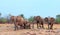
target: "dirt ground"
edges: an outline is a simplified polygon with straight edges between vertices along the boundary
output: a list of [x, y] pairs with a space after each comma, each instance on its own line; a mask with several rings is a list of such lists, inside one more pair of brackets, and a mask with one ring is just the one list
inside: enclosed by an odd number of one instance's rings
[[54, 24], [53, 29], [54, 30], [48, 30], [47, 28], [47, 24], [44, 24], [44, 28], [46, 29], [38, 29], [37, 30], [36, 25], [35, 23], [35, 28], [33, 29], [22, 29], [15, 31], [14, 30], [14, 24], [0, 24], [0, 35], [60, 35], [60, 24]]

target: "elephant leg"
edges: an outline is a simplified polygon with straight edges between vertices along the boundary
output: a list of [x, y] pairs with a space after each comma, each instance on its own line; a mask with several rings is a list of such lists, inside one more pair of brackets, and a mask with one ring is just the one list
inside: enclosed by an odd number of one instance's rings
[[39, 22], [39, 26], [41, 29], [41, 24]]
[[42, 28], [44, 28], [44, 23], [42, 21], [41, 26], [42, 24]]
[[53, 25], [52, 23], [50, 29], [53, 29]]
[[32, 29], [30, 27], [30, 24], [28, 24], [27, 28], [28, 26], [28, 29]]
[[39, 27], [42, 28], [42, 25], [40, 21], [39, 23]]
[[18, 30], [18, 26], [15, 25], [15, 29], [13, 30]]
[[26, 24], [24, 24], [24, 29], [26, 29]]
[[34, 24], [33, 22], [32, 27], [34, 30]]
[[31, 29], [31, 24], [29, 24], [29, 29]]
[[16, 22], [14, 22], [15, 27], [14, 25], [15, 30], [14, 28], [15, 32], [18, 28], [18, 24], [17, 26]]
[[30, 29], [30, 26], [27, 26], [27, 29]]
[[14, 30], [15, 32], [16, 30], [16, 25]]
[[50, 29], [50, 25], [48, 23], [48, 29]]
[[25, 29], [26, 25], [24, 24], [22, 24], [22, 28]]
[[37, 28], [39, 28], [39, 23], [37, 23]]
[[20, 27], [20, 29], [23, 29], [24, 28], [21, 24]]
[[27, 29], [31, 29], [31, 28], [29, 23], [27, 27], [29, 28]]
[[53, 23], [51, 27], [52, 27], [53, 30]]
[[42, 23], [42, 28], [44, 28], [44, 25]]
[[31, 29], [30, 25], [29, 24], [29, 29]]

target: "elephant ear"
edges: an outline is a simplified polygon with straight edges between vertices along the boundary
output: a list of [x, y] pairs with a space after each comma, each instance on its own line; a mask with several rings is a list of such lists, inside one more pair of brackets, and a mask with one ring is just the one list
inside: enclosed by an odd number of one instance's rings
[[55, 20], [52, 16], [50, 19], [51, 22], [54, 22]]
[[39, 16], [34, 16], [34, 20], [41, 20], [41, 17]]
[[46, 17], [45, 16], [44, 21], [48, 22], [48, 17]]
[[41, 17], [40, 16], [36, 16], [36, 20], [41, 20]]

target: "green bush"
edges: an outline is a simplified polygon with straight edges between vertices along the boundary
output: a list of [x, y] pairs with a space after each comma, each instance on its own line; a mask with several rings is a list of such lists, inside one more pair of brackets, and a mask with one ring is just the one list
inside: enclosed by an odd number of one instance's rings
[[56, 22], [59, 23], [60, 23], [60, 14], [56, 15]]
[[60, 18], [57, 18], [56, 21], [58, 23], [60, 23]]
[[28, 20], [31, 22], [33, 22], [34, 19], [35, 18], [31, 16]]
[[7, 19], [3, 18], [2, 17], [0, 21], [3, 23], [6, 23], [7, 21]]

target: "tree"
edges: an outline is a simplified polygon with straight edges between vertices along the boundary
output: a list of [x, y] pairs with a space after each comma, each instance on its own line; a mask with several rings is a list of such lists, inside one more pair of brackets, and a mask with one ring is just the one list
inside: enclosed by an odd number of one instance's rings
[[21, 15], [17, 15], [23, 17], [23, 19], [24, 17], [25, 19], [24, 14], [19, 14]]
[[23, 14], [19, 15], [22, 16], [24, 19], [24, 15]]
[[10, 18], [12, 15], [13, 14], [8, 14], [7, 19], [8, 21], [6, 22], [10, 23]]
[[1, 20], [2, 23], [6, 23], [7, 21], [7, 19], [2, 17]]
[[31, 17], [27, 19], [31, 22], [33, 22], [34, 18], [32, 15]]
[[56, 15], [56, 18], [60, 18], [60, 15]]
[[[1, 18], [1, 12], [0, 14], [0, 20]], [[1, 23], [1, 19], [0, 21]]]
[[0, 15], [1, 17], [1, 12]]
[[58, 15], [56, 15], [56, 22], [59, 23], [60, 23], [60, 14]]

